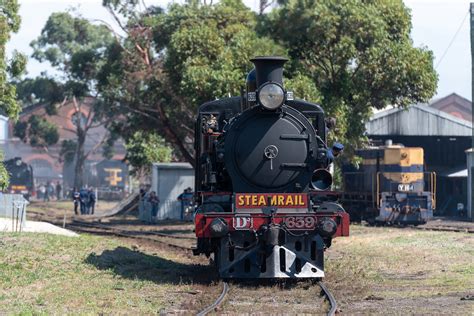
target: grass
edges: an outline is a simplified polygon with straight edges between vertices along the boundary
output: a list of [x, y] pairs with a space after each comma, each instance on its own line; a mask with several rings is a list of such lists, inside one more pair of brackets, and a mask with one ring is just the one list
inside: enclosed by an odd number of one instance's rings
[[[74, 205], [72, 200], [63, 200], [59, 201], [52, 201], [48, 202], [38, 201], [32, 201], [27, 207], [27, 213], [30, 212], [42, 215], [58, 215], [62, 216], [65, 212], [70, 215], [74, 215]], [[95, 211], [99, 212], [108, 210], [113, 208], [118, 202], [116, 201], [103, 201], [99, 200], [95, 207]]]
[[[383, 307], [386, 313], [393, 314], [404, 312], [419, 314], [442, 314], [448, 311], [454, 311], [458, 304], [465, 313], [472, 313], [474, 309], [473, 300], [461, 301], [461, 298], [474, 295], [474, 239], [472, 234], [451, 232], [434, 232], [409, 229], [385, 228], [370, 228], [352, 225], [352, 237], [336, 239], [329, 253], [329, 259], [326, 266], [327, 279], [331, 288], [335, 289], [340, 300], [351, 312], [376, 312], [379, 305]], [[374, 301], [371, 308], [367, 301]]]
[[[187, 257], [164, 249], [148, 248], [142, 249], [134, 244], [124, 244], [124, 240], [120, 240], [83, 235], [79, 239], [42, 234], [10, 234], [0, 233], [0, 250], [3, 254], [0, 258], [0, 314], [95, 314], [99, 313], [112, 314], [155, 314], [161, 311], [178, 308], [182, 305], [194, 308], [188, 301], [197, 293], [203, 292], [197, 288], [204, 286], [195, 281], [192, 275], [193, 271], [207, 271], [207, 267], [195, 264]], [[181, 295], [170, 295], [170, 290]], [[199, 306], [199, 301], [194, 305]]]
[[[24, 234], [0, 233], [0, 315], [7, 314], [144, 314], [193, 312], [210, 303], [221, 291], [211, 276], [214, 270], [207, 266], [205, 258], [198, 258], [151, 243], [144, 243], [122, 239], [84, 235], [74, 238], [41, 234]], [[375, 228], [352, 226], [351, 237], [336, 239], [326, 255], [326, 280], [344, 314], [449, 314], [460, 308], [456, 313], [460, 315], [471, 314], [474, 310], [473, 301], [460, 299], [474, 294], [474, 242], [472, 234], [422, 231], [409, 229]], [[230, 294], [221, 311], [233, 314], [253, 311], [263, 313], [309, 314], [320, 313], [322, 303], [316, 286], [308, 282], [302, 282], [293, 286], [232, 284]]]

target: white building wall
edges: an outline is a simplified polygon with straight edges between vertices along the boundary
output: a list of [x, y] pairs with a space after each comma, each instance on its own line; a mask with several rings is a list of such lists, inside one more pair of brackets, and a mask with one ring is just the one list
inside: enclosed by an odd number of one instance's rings
[[1, 115], [0, 116], [0, 143], [4, 144], [3, 143], [8, 139], [8, 118]]

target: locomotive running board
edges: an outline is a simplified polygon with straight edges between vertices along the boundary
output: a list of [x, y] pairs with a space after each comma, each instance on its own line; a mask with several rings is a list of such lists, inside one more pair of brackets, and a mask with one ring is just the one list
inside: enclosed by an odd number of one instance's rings
[[[221, 278], [324, 278], [323, 264], [324, 260], [324, 246], [321, 237], [316, 235], [306, 241], [306, 245], [304, 245], [304, 237], [300, 237], [288, 236], [288, 239], [284, 246], [274, 246], [265, 257], [265, 264], [261, 258], [263, 255], [261, 246], [256, 246], [247, 250], [234, 248], [230, 251], [227, 238], [222, 238], [218, 262], [219, 274]], [[233, 250], [233, 257], [229, 255]], [[299, 246], [294, 247], [299, 242]], [[262, 269], [262, 265], [266, 266]], [[314, 242], [313, 246], [310, 245]]]

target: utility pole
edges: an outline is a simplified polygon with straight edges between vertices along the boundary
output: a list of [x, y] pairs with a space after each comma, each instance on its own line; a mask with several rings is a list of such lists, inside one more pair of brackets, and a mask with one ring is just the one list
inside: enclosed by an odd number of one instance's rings
[[[468, 218], [474, 221], [474, 171], [474, 166], [473, 162], [474, 158], [474, 128], [472, 128], [472, 140], [471, 149], [467, 151], [467, 157], [468, 179]], [[470, 32], [471, 54], [471, 90], [472, 88], [471, 100], [472, 104], [471, 105], [472, 117], [471, 126], [474, 125], [474, 4], [472, 1], [470, 4]]]
[[[470, 2], [470, 33], [471, 55], [471, 76], [472, 74], [471, 83], [471, 96], [472, 122], [474, 125], [474, 2]], [[472, 130], [472, 141], [471, 148], [474, 148], [474, 127]]]

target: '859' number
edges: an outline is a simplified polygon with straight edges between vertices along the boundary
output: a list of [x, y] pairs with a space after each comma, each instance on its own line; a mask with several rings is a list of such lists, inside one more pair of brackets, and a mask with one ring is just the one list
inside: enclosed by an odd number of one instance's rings
[[307, 229], [314, 229], [316, 225], [316, 220], [314, 217], [308, 216], [288, 216], [287, 218], [286, 216], [284, 222], [286, 227], [290, 229], [302, 229], [306, 230]]

